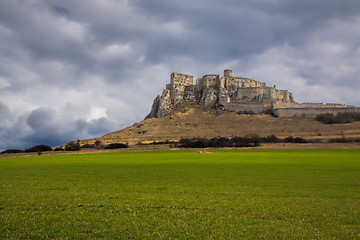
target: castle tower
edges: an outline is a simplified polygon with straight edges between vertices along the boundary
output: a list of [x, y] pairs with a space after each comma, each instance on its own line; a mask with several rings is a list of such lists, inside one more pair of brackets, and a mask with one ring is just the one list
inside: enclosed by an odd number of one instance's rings
[[224, 77], [232, 77], [232, 71], [233, 70], [228, 69], [224, 70]]
[[171, 74], [170, 82], [171, 88], [174, 88], [176, 86], [192, 86], [193, 84], [193, 76], [184, 74], [176, 73], [175, 72]]

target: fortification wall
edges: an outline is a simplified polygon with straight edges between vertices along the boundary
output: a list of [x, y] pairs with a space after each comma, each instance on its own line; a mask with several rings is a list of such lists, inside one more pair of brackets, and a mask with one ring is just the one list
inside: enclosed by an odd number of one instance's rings
[[265, 96], [269, 95], [269, 90], [265, 88], [257, 87], [253, 88], [252, 87], [248, 88], [239, 88], [237, 91], [237, 96], [236, 96], [239, 101], [259, 100], [263, 98]]
[[264, 113], [266, 110], [271, 109], [271, 103], [269, 102], [252, 102], [240, 103], [222, 102], [221, 104], [223, 105], [226, 110], [240, 113], [241, 112], [247, 112], [260, 113]]
[[278, 100], [282, 101], [289, 102], [292, 100], [292, 95], [286, 90], [278, 90], [274, 88], [270, 87], [249, 87], [247, 88], [239, 88], [237, 91], [237, 98], [241, 101], [251, 100], [252, 101], [259, 101], [263, 99], [267, 99]]
[[317, 103], [305, 103], [289, 102], [281, 101], [277, 101], [273, 103], [273, 105], [274, 109], [281, 108], [304, 108], [309, 109], [313, 108], [316, 109], [323, 108], [327, 109], [334, 108], [345, 108], [349, 107], [350, 108], [354, 106], [350, 106], [341, 104], [335, 104], [327, 103], [329, 104]]
[[334, 114], [345, 112], [360, 112], [360, 108], [350, 107], [345, 107], [341, 108], [337, 107], [332, 107], [334, 108], [328, 107], [330, 108], [282, 108], [274, 109], [273, 112], [275, 116], [280, 117], [315, 117], [319, 114], [331, 113]]
[[238, 88], [257, 87], [266, 87], [266, 84], [264, 83], [259, 82], [255, 80], [247, 78], [235, 77], [230, 77], [226, 76], [222, 78], [225, 83], [225, 87], [227, 88], [232, 86]]

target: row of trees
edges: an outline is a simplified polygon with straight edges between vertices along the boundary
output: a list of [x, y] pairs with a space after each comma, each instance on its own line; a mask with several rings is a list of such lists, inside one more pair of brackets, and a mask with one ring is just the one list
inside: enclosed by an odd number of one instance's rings
[[256, 134], [252, 134], [244, 137], [234, 137], [230, 138], [222, 137], [218, 137], [210, 139], [202, 138], [182, 138], [179, 143], [175, 144], [175, 147], [186, 148], [195, 148], [224, 147], [255, 147], [260, 146], [261, 143], [311, 143], [315, 140], [309, 140], [299, 137], [295, 137], [291, 136], [281, 139], [274, 135], [270, 135], [266, 137], [260, 137]]
[[219, 147], [255, 147], [260, 145], [260, 142], [258, 138], [246, 137], [239, 137], [229, 138], [223, 137], [219, 137], [217, 138], [207, 139], [203, 138], [183, 139], [181, 139], [177, 145], [177, 147], [184, 148], [200, 148]]
[[[128, 148], [128, 144], [118, 143], [114, 143], [106, 145], [101, 144], [100, 140], [94, 143], [96, 144], [86, 144], [81, 146], [79, 140], [77, 141], [73, 141], [66, 144], [64, 148], [62, 147], [55, 148], [54, 151], [79, 151], [84, 148], [108, 149], [110, 149]], [[13, 149], [9, 149], [1, 152], [1, 154], [12, 153], [23, 153], [38, 152], [40, 156], [41, 151], [42, 152], [53, 151], [52, 147], [47, 145], [37, 145], [30, 148], [24, 149], [26, 150]]]
[[52, 150], [51, 146], [45, 145], [37, 145], [32, 147], [31, 147], [24, 150], [14, 149], [9, 149], [2, 152], [1, 153], [1, 154], [10, 153], [22, 153], [39, 152], [52, 151]]
[[56, 148], [55, 151], [79, 151], [82, 149], [90, 148], [91, 149], [113, 149], [128, 148], [128, 144], [120, 143], [113, 143], [106, 145], [101, 144], [101, 141], [97, 141], [93, 144], [88, 144], [80, 145], [80, 141], [79, 140], [75, 142], [75, 141], [70, 142], [65, 145], [65, 148]]

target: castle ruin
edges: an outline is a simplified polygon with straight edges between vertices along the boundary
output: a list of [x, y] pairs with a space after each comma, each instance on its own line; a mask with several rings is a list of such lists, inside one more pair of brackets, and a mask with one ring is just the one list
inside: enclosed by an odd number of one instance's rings
[[167, 85], [161, 96], [156, 97], [152, 106], [152, 109], [147, 118], [158, 117], [162, 117], [171, 112], [173, 108], [183, 102], [196, 103], [204, 107], [209, 107], [241, 113], [271, 113], [278, 117], [314, 117], [321, 113], [356, 112], [360, 109], [352, 106], [340, 104], [306, 103], [298, 103], [294, 101], [293, 94], [285, 90], [278, 90], [275, 86], [269, 87], [264, 83], [249, 78], [237, 77], [232, 76], [232, 70], [226, 69], [222, 78], [218, 75], [206, 75], [197, 79], [195, 85], [193, 81], [193, 76], [179, 73], [172, 73], [170, 79], [170, 84]]

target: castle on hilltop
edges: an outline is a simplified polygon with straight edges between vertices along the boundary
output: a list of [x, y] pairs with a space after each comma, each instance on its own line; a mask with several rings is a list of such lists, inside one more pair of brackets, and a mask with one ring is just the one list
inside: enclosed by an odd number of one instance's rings
[[197, 103], [204, 107], [209, 107], [241, 113], [271, 113], [278, 117], [314, 117], [318, 114], [323, 113], [331, 113], [360, 111], [359, 108], [347, 105], [339, 104], [307, 103], [298, 103], [294, 101], [293, 94], [285, 90], [278, 90], [275, 86], [269, 87], [264, 83], [249, 78], [237, 77], [232, 77], [232, 70], [226, 69], [222, 78], [218, 75], [206, 75], [196, 80], [196, 84], [193, 83], [193, 76], [179, 73], [172, 73], [170, 79], [170, 84], [167, 85], [161, 96], [155, 97], [152, 109], [147, 118], [162, 117], [171, 112], [173, 108], [183, 102]]

